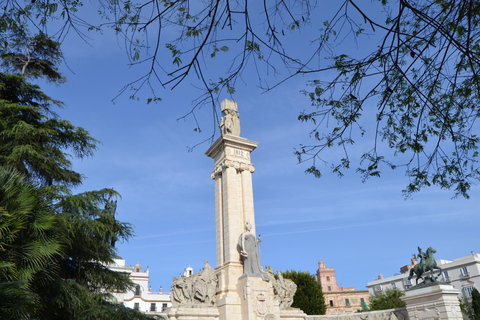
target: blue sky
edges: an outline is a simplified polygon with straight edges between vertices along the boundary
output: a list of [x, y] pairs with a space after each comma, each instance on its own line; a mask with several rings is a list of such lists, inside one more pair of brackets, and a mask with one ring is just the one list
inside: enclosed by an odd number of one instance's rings
[[[236, 86], [237, 91], [233, 96], [225, 95], [221, 97], [237, 100], [243, 137], [261, 143], [250, 157], [254, 165], [253, 184], [257, 232], [262, 235], [261, 255], [263, 265], [270, 265], [276, 270], [300, 270], [315, 273], [319, 259], [325, 260], [326, 266], [336, 268], [339, 286], [362, 288], [381, 273], [389, 277], [409, 262], [418, 245], [425, 249], [430, 246], [437, 250], [436, 258], [449, 260], [468, 255], [472, 251], [480, 251], [478, 231], [479, 187], [473, 186], [470, 200], [452, 198], [453, 192], [430, 188], [406, 200], [400, 191], [409, 183], [402, 170], [385, 171], [380, 179], [375, 178], [364, 183], [352, 169], [342, 178], [329, 174], [327, 166], [321, 179], [303, 173], [309, 164], [299, 164], [293, 153], [300, 143], [309, 143], [308, 126], [297, 121], [298, 114], [309, 107], [309, 100], [299, 92], [305, 88], [306, 77], [295, 78], [270, 92], [264, 93], [256, 84], [255, 74], [246, 72]], [[152, 289], [169, 291], [172, 276], [178, 276], [188, 265], [199, 271], [205, 258], [215, 266], [214, 183], [210, 176], [214, 161], [204, 154], [210, 143], [204, 143], [188, 153], [188, 148], [210, 136], [213, 126], [208, 106], [198, 114], [203, 132], [195, 133], [193, 119], [175, 120], [188, 112], [199, 92], [189, 79], [174, 90], [156, 88], [163, 102], [148, 104], [128, 99], [128, 93], [111, 102], [124, 85], [141, 74], [141, 69], [129, 67], [120, 40], [107, 33], [93, 35], [89, 45], [72, 35], [63, 43], [67, 66], [62, 67], [69, 81], [62, 86], [42, 85], [43, 90], [54, 98], [65, 102], [66, 108], [59, 112], [61, 117], [87, 129], [92, 136], [103, 143], [92, 159], [74, 160], [74, 169], [87, 177], [78, 192], [113, 186], [122, 196], [117, 208], [119, 220], [133, 223], [137, 237], [119, 246], [119, 254], [129, 266], [140, 262], [143, 268], [149, 267]], [[361, 148], [352, 150], [351, 156], [355, 159], [371, 142], [368, 136], [356, 144]], [[340, 152], [333, 149], [324, 155], [327, 160], [340, 158]]]

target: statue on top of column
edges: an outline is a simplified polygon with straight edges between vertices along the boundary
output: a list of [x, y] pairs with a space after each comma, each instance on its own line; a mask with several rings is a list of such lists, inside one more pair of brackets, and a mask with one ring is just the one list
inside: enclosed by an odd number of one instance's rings
[[224, 99], [221, 103], [221, 110], [224, 115], [221, 119], [221, 122], [219, 126], [221, 130], [222, 135], [225, 134], [237, 136], [240, 136], [240, 124], [239, 115], [237, 112], [237, 103], [234, 101], [228, 99]]

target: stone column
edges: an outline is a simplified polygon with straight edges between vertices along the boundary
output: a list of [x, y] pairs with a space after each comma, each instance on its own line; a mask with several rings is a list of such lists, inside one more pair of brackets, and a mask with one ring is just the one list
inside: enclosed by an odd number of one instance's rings
[[217, 305], [219, 309], [220, 319], [242, 320], [242, 313], [241, 300], [238, 293], [238, 280], [243, 273], [243, 267], [239, 252], [237, 248], [240, 235], [244, 232], [245, 224], [248, 220], [255, 231], [254, 205], [253, 200], [252, 179], [251, 175], [255, 170], [250, 161], [250, 153], [257, 147], [258, 143], [230, 134], [222, 134], [207, 151], [206, 155], [214, 159], [215, 161], [212, 177], [215, 181], [216, 244], [216, 250], [217, 263], [216, 270], [219, 280], [217, 291]]
[[453, 288], [453, 286], [446, 284], [437, 284], [421, 288], [408, 290], [401, 299], [406, 303], [406, 309], [410, 320], [416, 319], [435, 320], [463, 320], [458, 298], [459, 291]]

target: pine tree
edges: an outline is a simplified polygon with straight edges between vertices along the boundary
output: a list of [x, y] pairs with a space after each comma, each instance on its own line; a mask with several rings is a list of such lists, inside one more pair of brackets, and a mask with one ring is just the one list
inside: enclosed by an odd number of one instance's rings
[[0, 319], [88, 320], [93, 319], [145, 320], [153, 318], [114, 302], [111, 292], [123, 292], [134, 287], [127, 274], [112, 271], [105, 266], [116, 257], [116, 241], [127, 241], [133, 234], [132, 225], [116, 220], [116, 203], [113, 199], [120, 196], [116, 191], [109, 189], [73, 194], [69, 188], [80, 185], [82, 181], [82, 175], [74, 171], [70, 159], [91, 156], [99, 142], [91, 137], [86, 130], [58, 117], [53, 108], [63, 106], [62, 102], [55, 100], [43, 93], [38, 85], [29, 83], [26, 79], [36, 79], [40, 77], [48, 81], [60, 83], [65, 80], [58, 70], [58, 64], [61, 59], [60, 44], [41, 33], [31, 38], [20, 29], [13, 28], [6, 31], [11, 34], [8, 42], [1, 47], [2, 68], [15, 74], [0, 73], [0, 301]]
[[64, 151], [70, 150], [76, 158], [92, 156], [98, 141], [92, 138], [85, 129], [73, 126], [69, 121], [58, 119], [52, 109], [54, 107], [62, 106], [62, 103], [49, 97], [42, 92], [39, 86], [28, 83], [22, 75], [0, 73], [0, 165], [13, 167], [19, 172], [30, 178], [39, 182], [43, 185], [61, 184], [67, 186], [78, 186], [82, 180], [82, 175], [72, 170], [71, 156]]

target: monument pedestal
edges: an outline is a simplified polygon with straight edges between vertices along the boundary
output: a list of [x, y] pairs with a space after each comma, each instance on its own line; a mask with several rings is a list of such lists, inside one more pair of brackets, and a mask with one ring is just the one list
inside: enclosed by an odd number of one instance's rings
[[207, 151], [206, 155], [214, 159], [214, 169], [211, 176], [215, 181], [216, 262], [215, 272], [206, 261], [203, 271], [190, 277], [181, 276], [172, 283], [172, 299], [173, 307], [167, 312], [169, 320], [303, 320], [307, 316], [301, 310], [290, 308], [296, 288], [295, 284], [290, 279], [284, 279], [278, 270], [276, 280], [271, 267], [264, 271], [261, 266], [256, 233], [252, 183], [252, 174], [255, 170], [250, 160], [250, 155], [259, 143], [240, 137], [240, 125], [236, 102], [225, 99], [221, 104], [222, 117], [220, 127], [222, 134]]
[[219, 320], [219, 312], [217, 307], [186, 307], [182, 306], [180, 307], [173, 307], [168, 309], [167, 314], [169, 320]]
[[242, 320], [304, 320], [307, 316], [304, 312], [297, 308], [280, 308], [280, 302], [275, 295], [272, 281], [265, 281], [259, 276], [243, 275], [238, 281], [238, 294], [241, 300]]
[[409, 319], [445, 320], [463, 320], [458, 298], [459, 291], [453, 288], [453, 286], [446, 284], [434, 284], [426, 287], [406, 291], [405, 296], [400, 298], [406, 303], [406, 308]]
[[280, 320], [280, 314], [279, 303], [274, 297], [272, 284], [263, 280], [260, 276], [251, 276], [243, 275], [238, 281], [238, 293], [241, 298], [242, 314], [242, 320], [262, 320], [266, 319], [271, 320]]
[[305, 320], [307, 316], [308, 315], [301, 310], [302, 309], [296, 308], [289, 308], [285, 309], [280, 309], [280, 319], [283, 320]]

